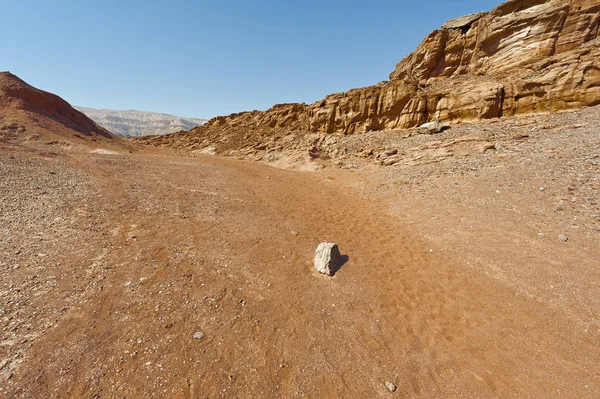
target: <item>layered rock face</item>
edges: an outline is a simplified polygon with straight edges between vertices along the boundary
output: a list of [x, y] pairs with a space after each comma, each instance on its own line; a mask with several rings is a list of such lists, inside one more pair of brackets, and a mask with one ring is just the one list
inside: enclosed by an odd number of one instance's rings
[[498, 117], [523, 113], [551, 111], [600, 104], [600, 40], [598, 36], [600, 16], [600, 0], [510, 0], [488, 13], [473, 14], [447, 22], [444, 27], [431, 33], [415, 50], [398, 64], [390, 76], [390, 80], [373, 86], [331, 95], [314, 104], [282, 104], [264, 112], [243, 113], [213, 119], [207, 124], [191, 131], [203, 134], [207, 129], [225, 131], [239, 127], [263, 129], [274, 128], [315, 132], [350, 134], [363, 131], [408, 128], [433, 120], [467, 120]]

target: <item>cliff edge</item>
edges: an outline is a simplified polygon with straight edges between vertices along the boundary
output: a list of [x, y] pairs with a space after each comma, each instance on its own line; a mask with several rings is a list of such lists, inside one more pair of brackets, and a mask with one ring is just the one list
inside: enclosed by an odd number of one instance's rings
[[150, 140], [139, 140], [151, 144], [184, 147], [191, 141], [228, 137], [222, 149], [236, 147], [235, 142], [248, 142], [253, 132], [284, 131], [349, 134], [370, 131], [411, 128], [432, 120], [461, 121], [492, 118], [519, 114], [562, 110], [600, 104], [600, 40], [598, 36], [600, 16], [600, 3], [596, 0], [509, 0], [488, 13], [472, 14], [449, 21], [426, 37], [414, 52], [405, 57], [390, 75], [390, 80], [372, 86], [330, 95], [314, 104], [281, 104], [263, 112], [255, 111], [214, 118], [204, 125], [191, 130]]

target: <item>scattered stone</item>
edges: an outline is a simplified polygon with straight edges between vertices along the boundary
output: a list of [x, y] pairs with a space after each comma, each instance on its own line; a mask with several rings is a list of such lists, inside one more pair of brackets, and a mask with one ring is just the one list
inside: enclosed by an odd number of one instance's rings
[[496, 144], [492, 143], [483, 143], [485, 144], [481, 145], [480, 150], [481, 153], [484, 153], [489, 150], [495, 150], [496, 148]]
[[206, 147], [201, 149], [197, 151], [195, 152], [197, 152], [204, 155], [216, 155], [216, 152], [217, 150], [215, 146], [208, 146]]
[[397, 386], [391, 382], [390, 381], [386, 381], [385, 384], [386, 388], [391, 392], [393, 393], [394, 392], [397, 390]]
[[545, 191], [545, 187], [539, 187], [539, 191], [541, 192]]
[[424, 134], [435, 134], [440, 133], [451, 128], [450, 124], [446, 122], [436, 121], [432, 121], [419, 126], [419, 133]]
[[13, 377], [13, 373], [11, 372], [5, 372], [0, 374], [0, 381], [5, 382], [12, 378]]
[[560, 239], [558, 240], [562, 242], [566, 242], [570, 239], [568, 237], [563, 234], [559, 234], [558, 239]]
[[390, 156], [395, 155], [399, 152], [398, 151], [397, 149], [390, 149], [383, 152], [383, 154], [387, 156]]
[[361, 157], [366, 158], [374, 155], [374, 150], [372, 149], [366, 149], [359, 153], [360, 158]]
[[202, 331], [198, 331], [193, 334], [193, 339], [201, 340], [204, 339], [205, 335], [206, 334]]
[[530, 137], [529, 134], [525, 133], [517, 133], [512, 137], [517, 140], [522, 140]]
[[15, 250], [15, 255], [17, 255], [21, 254], [21, 250], [17, 250], [16, 252]]
[[380, 163], [383, 165], [386, 166], [391, 166], [395, 164], [399, 161], [397, 158], [393, 157], [391, 158], [386, 159]]
[[258, 143], [254, 148], [259, 151], [263, 151], [267, 149], [268, 145], [264, 143]]
[[339, 261], [340, 255], [339, 249], [337, 244], [333, 243], [324, 242], [319, 245], [316, 251], [314, 261], [314, 265], [315, 269], [324, 274], [331, 276], [335, 273], [335, 268]]
[[309, 151], [309, 156], [314, 159], [317, 159], [328, 160], [329, 158], [330, 157], [319, 148], [315, 146], [313, 146]]
[[292, 231], [291, 234], [295, 236], [298, 236], [298, 232], [294, 231]]
[[545, 234], [543, 233], [538, 233], [539, 238], [545, 238]]

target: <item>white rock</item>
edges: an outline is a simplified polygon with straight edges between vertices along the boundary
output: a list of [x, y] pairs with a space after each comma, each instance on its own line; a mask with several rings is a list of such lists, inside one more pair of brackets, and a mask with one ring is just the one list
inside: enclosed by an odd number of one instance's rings
[[391, 392], [395, 392], [397, 388], [396, 385], [389, 381], [386, 381], [385, 384], [386, 388]]
[[419, 132], [425, 134], [434, 134], [439, 133], [451, 128], [451, 125], [446, 122], [436, 121], [432, 121], [419, 126]]
[[335, 268], [338, 263], [340, 259], [340, 254], [339, 249], [337, 244], [324, 242], [319, 245], [316, 251], [314, 261], [314, 265], [315, 269], [321, 273], [326, 274], [330, 276], [335, 272]]
[[559, 234], [558, 239], [562, 242], [567, 242], [569, 240], [568, 237], [563, 234]]

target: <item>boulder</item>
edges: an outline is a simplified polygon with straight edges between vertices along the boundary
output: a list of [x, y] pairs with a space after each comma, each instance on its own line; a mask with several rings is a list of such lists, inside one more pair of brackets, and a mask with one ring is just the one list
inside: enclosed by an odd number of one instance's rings
[[334, 243], [325, 242], [320, 244], [317, 248], [315, 255], [314, 261], [314, 265], [315, 269], [324, 274], [331, 276], [335, 273], [336, 268], [339, 264], [340, 260], [340, 254], [339, 250], [338, 245]]
[[435, 134], [443, 132], [443, 131], [451, 128], [450, 124], [449, 124], [445, 122], [437, 121], [433, 121], [421, 125], [420, 127], [419, 125], [419, 132], [423, 134]]

